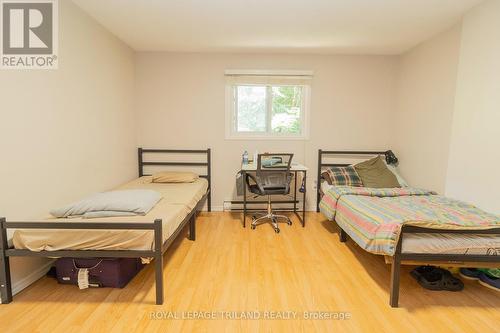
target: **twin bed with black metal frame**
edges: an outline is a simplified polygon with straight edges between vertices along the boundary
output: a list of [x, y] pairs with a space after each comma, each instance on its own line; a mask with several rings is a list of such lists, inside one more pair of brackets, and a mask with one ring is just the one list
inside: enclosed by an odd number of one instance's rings
[[[431, 234], [455, 234], [478, 235], [496, 235], [500, 236], [500, 228], [496, 228], [477, 230], [434, 229], [409, 225], [402, 225], [400, 235], [392, 261], [391, 266], [390, 295], [390, 303], [391, 307], [398, 307], [399, 299], [400, 271], [401, 264], [421, 265], [428, 264], [442, 264], [450, 266], [469, 264], [469, 267], [493, 267], [490, 265], [495, 265], [500, 266], [500, 256], [484, 255], [455, 254], [433, 253], [417, 253], [403, 252], [402, 249], [403, 240], [407, 235], [427, 233]], [[336, 163], [324, 162], [324, 156], [365, 156], [384, 155], [388, 161], [396, 159], [391, 150], [383, 151], [331, 151], [319, 149], [318, 154], [317, 185], [317, 212], [319, 212], [319, 204], [322, 197], [321, 184], [323, 180], [322, 172], [327, 168], [332, 167], [344, 167], [350, 165], [343, 163]], [[339, 225], [339, 238], [341, 242], [346, 242], [348, 235]]]
[[[138, 169], [139, 177], [148, 176], [144, 171], [144, 166], [163, 166], [202, 167], [206, 168], [206, 174], [199, 176], [208, 180], [208, 187], [206, 192], [189, 213], [185, 217], [170, 237], [163, 241], [162, 220], [156, 219], [150, 223], [114, 222], [39, 222], [32, 221], [20, 222], [9, 222], [4, 218], [0, 218], [0, 293], [2, 304], [6, 304], [12, 302], [12, 292], [9, 261], [9, 257], [62, 257], [85, 258], [93, 257], [98, 258], [154, 258], [155, 270], [156, 304], [161, 305], [164, 301], [163, 270], [163, 255], [187, 224], [189, 223], [189, 239], [194, 241], [196, 217], [206, 202], [208, 211], [211, 212], [211, 150], [183, 150], [161, 149], [148, 149], [138, 148]], [[138, 250], [68, 250], [46, 251], [33, 251], [25, 249], [16, 249], [8, 246], [7, 229], [49, 229], [106, 230], [145, 230], [154, 232], [154, 248], [148, 251]], [[206, 155], [206, 162], [191, 162], [175, 161], [171, 162], [157, 161], [144, 161], [144, 153], [153, 154], [201, 154]]]

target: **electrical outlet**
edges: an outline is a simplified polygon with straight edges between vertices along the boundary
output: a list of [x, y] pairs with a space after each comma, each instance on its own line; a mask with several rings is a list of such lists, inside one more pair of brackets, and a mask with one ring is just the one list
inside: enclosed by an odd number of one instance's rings
[[223, 204], [223, 210], [226, 211], [231, 210], [232, 206], [231, 202], [229, 201], [224, 201]]

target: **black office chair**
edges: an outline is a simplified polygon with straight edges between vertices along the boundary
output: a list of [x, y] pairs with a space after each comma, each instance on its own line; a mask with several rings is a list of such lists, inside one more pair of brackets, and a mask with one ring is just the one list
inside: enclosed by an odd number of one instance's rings
[[292, 225], [291, 221], [287, 216], [274, 214], [272, 211], [271, 195], [287, 195], [290, 191], [290, 184], [293, 176], [290, 172], [291, 162], [294, 154], [283, 153], [278, 154], [259, 154], [257, 160], [256, 176], [255, 177], [247, 173], [246, 182], [250, 192], [256, 194], [256, 196], [268, 196], [267, 211], [255, 213], [252, 218], [251, 228], [254, 229], [260, 224], [266, 220], [270, 221], [276, 233], [280, 232], [278, 225], [278, 219], [284, 219], [288, 225]]

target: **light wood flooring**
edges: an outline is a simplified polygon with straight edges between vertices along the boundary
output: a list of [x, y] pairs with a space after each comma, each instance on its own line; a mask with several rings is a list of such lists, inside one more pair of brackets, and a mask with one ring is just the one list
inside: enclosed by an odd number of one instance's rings
[[[324, 219], [321, 214], [309, 213], [306, 228], [302, 228], [295, 218], [293, 226], [282, 225], [280, 234], [275, 234], [269, 225], [263, 225], [254, 230], [241, 227], [239, 214], [223, 213], [203, 213], [198, 217], [196, 242], [190, 242], [183, 234], [166, 253], [164, 266], [165, 284], [165, 305], [154, 306], [155, 296], [153, 265], [149, 265], [123, 289], [91, 289], [80, 291], [76, 286], [58, 285], [54, 279], [45, 277], [15, 296], [12, 304], [0, 305], [0, 332], [128, 332], [132, 331], [165, 332], [183, 331], [188, 332], [292, 332], [297, 331], [316, 332], [500, 332], [500, 293], [467, 281], [463, 292], [433, 292], [422, 289], [409, 275], [410, 267], [403, 267], [401, 281], [400, 309], [388, 306], [390, 269], [381, 256], [372, 255], [360, 249], [350, 240], [346, 243], [340, 243], [334, 225]], [[340, 312], [351, 317], [345, 320], [323, 319], [304, 319], [304, 313], [310, 314], [324, 312], [334, 316]], [[241, 310], [248, 315], [260, 316], [260, 320], [222, 319], [222, 315], [236, 314], [241, 317]], [[209, 312], [217, 319], [172, 319], [167, 317], [200, 316], [203, 310]], [[293, 319], [272, 319], [268, 316], [288, 314]]]

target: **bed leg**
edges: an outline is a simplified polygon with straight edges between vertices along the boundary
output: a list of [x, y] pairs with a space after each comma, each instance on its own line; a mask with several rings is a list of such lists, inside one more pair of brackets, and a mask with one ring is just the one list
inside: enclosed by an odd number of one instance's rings
[[346, 242], [347, 240], [347, 234], [343, 229], [339, 227], [340, 229], [339, 238], [341, 243], [342, 242]]
[[163, 243], [162, 238], [162, 222], [161, 218], [154, 221], [155, 225], [154, 233], [155, 241], [155, 276], [156, 298], [156, 305], [162, 305], [164, 301], [163, 271], [163, 256], [162, 247]]
[[399, 295], [400, 273], [400, 261], [395, 258], [394, 259], [391, 269], [391, 273], [390, 294], [390, 306], [393, 307], [398, 307]]
[[9, 257], [6, 256], [5, 252], [8, 248], [7, 238], [6, 231], [4, 224], [7, 220], [4, 218], [0, 218], [0, 297], [2, 304], [9, 304], [12, 300], [12, 295], [11, 282]]
[[156, 295], [156, 305], [162, 305], [164, 301], [163, 279], [163, 257], [161, 256], [155, 258], [155, 273]]
[[9, 257], [6, 257], [3, 252], [0, 259], [0, 298], [2, 304], [7, 304], [12, 302], [12, 292], [11, 288], [10, 269]]
[[195, 241], [196, 239], [196, 213], [191, 216], [189, 223], [189, 235], [188, 239], [192, 241]]
[[397, 244], [395, 253], [393, 257], [393, 260], [391, 268], [390, 296], [390, 307], [398, 307], [399, 300], [400, 278], [401, 254], [403, 235], [403, 229], [401, 232], [400, 238]]

